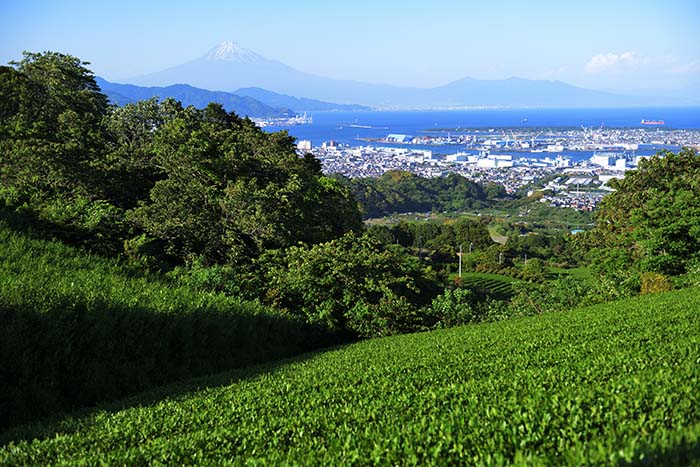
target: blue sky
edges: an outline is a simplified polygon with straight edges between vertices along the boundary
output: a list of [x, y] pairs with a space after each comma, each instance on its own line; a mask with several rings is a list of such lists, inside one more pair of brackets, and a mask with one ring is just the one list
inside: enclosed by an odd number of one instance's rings
[[494, 79], [516, 76], [534, 79], [556, 79], [591, 88], [610, 89], [677, 88], [700, 83], [700, 0], [518, 1], [506, 0], [449, 2], [440, 0], [368, 1], [211, 1], [188, 2], [175, 0], [101, 2], [80, 0], [1, 0], [0, 5], [0, 63], [19, 58], [22, 50], [52, 50], [69, 53], [91, 62], [93, 71], [111, 80], [122, 80], [178, 64], [200, 56], [223, 40], [232, 40], [266, 57], [276, 59], [301, 70], [331, 77], [405, 85], [434, 86], [467, 76]]

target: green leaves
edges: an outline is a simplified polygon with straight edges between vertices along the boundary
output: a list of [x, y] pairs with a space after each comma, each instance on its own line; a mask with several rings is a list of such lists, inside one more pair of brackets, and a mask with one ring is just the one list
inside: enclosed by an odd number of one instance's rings
[[[22, 61], [0, 69], [0, 190], [3, 204], [13, 208], [24, 205], [39, 219], [56, 218], [49, 212], [78, 210], [84, 201], [99, 203], [97, 209], [109, 205], [122, 215], [114, 223], [116, 245], [146, 235], [165, 248], [153, 262], [183, 264], [197, 260], [219, 265], [239, 265], [248, 263], [268, 248], [280, 248], [303, 242], [311, 244], [332, 240], [349, 231], [361, 231], [361, 221], [357, 205], [348, 188], [322, 176], [320, 163], [311, 156], [298, 157], [293, 140], [286, 132], [267, 134], [248, 119], [242, 119], [213, 103], [203, 109], [185, 108], [173, 99], [145, 101], [119, 108], [108, 108], [106, 97], [99, 90], [92, 73], [76, 57], [50, 52], [38, 54], [26, 53]], [[68, 240], [75, 229], [89, 235], [91, 229], [74, 216], [75, 223], [63, 218], [56, 226]]]
[[13, 187], [24, 200], [42, 200], [58, 196], [70, 196], [77, 193], [89, 196], [95, 195], [97, 187], [91, 167], [97, 157], [102, 143], [99, 125], [107, 110], [107, 99], [98, 89], [93, 76], [76, 57], [55, 53], [33, 54], [25, 53], [24, 59], [15, 64], [16, 69], [3, 67], [0, 77], [0, 100], [4, 101], [0, 121], [0, 152], [2, 156], [0, 167], [0, 183], [7, 187]]
[[268, 290], [266, 300], [272, 305], [289, 313], [302, 315], [310, 322], [323, 324], [333, 329], [341, 329], [364, 337], [386, 335], [420, 329], [425, 325], [418, 309], [436, 295], [440, 285], [437, 275], [430, 270], [422, 268], [416, 259], [409, 256], [399, 249], [386, 248], [367, 236], [358, 236], [351, 232], [341, 238], [309, 247], [300, 245], [264, 255], [256, 262], [264, 278], [263, 290]]
[[[0, 428], [64, 411], [126, 396], [148, 388], [174, 381], [297, 354], [318, 346], [331, 337], [322, 330], [304, 324], [302, 320], [277, 314], [258, 305], [218, 294], [202, 292], [187, 286], [177, 286], [152, 276], [142, 277], [116, 262], [85, 255], [60, 244], [34, 240], [13, 233], [0, 223], [0, 397]], [[148, 248], [143, 237], [132, 249]], [[99, 223], [108, 212], [99, 212], [94, 220]]]
[[364, 216], [369, 218], [378, 217], [394, 213], [415, 212], [424, 212], [434, 210], [462, 211], [484, 205], [488, 197], [481, 186], [457, 174], [450, 174], [446, 177], [424, 178], [402, 171], [389, 171], [379, 179], [367, 178], [350, 180], [338, 175], [340, 180], [352, 189], [353, 193], [362, 207]]
[[312, 158], [297, 157], [292, 139], [283, 133], [270, 135], [260, 130], [250, 121], [225, 112], [220, 106], [212, 104], [203, 110], [179, 109], [154, 130], [152, 146], [153, 164], [162, 171], [162, 178], [153, 185], [149, 198], [130, 214], [130, 218], [148, 234], [165, 242], [168, 253], [185, 262], [200, 258], [211, 264], [242, 264], [260, 255], [265, 249], [286, 247], [299, 242], [316, 243], [333, 239], [348, 231], [360, 229], [359, 213], [347, 189], [322, 177], [319, 163]]
[[700, 375], [697, 318], [698, 289], [690, 289], [531, 318], [370, 340], [270, 366], [257, 367], [171, 387], [130, 400], [130, 408], [110, 407], [60, 422], [24, 427], [20, 439], [0, 449], [0, 464], [33, 465], [118, 463], [320, 465], [610, 465], [622, 464], [690, 465], [697, 460], [700, 437]]
[[[621, 267], [632, 270], [656, 272], [675, 276], [685, 272], [688, 264], [696, 261], [700, 250], [700, 158], [695, 150], [683, 149], [677, 154], [666, 152], [642, 162], [637, 170], [628, 172], [624, 179], [615, 182], [616, 192], [605, 197], [599, 208], [596, 228], [593, 234], [601, 245], [598, 257], [608, 256], [612, 250], [623, 250], [617, 253], [618, 258], [626, 257]], [[612, 265], [598, 259], [597, 263], [603, 270], [610, 270]]]

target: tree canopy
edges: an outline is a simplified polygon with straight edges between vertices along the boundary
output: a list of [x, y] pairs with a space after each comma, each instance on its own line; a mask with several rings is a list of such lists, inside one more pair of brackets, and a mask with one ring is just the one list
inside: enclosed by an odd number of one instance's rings
[[404, 171], [388, 171], [381, 178], [372, 178], [348, 179], [341, 176], [337, 176], [345, 185], [349, 186], [363, 209], [363, 216], [370, 218], [383, 216], [394, 213], [437, 211], [462, 211], [484, 206], [488, 196], [480, 185], [458, 174], [450, 174], [444, 177], [426, 178]]
[[674, 275], [684, 273], [689, 265], [700, 262], [700, 158], [696, 150], [684, 149], [677, 154], [666, 151], [641, 162], [638, 169], [627, 172], [624, 179], [612, 181], [611, 185], [616, 191], [603, 199], [598, 209], [596, 229], [591, 232], [590, 238], [597, 248], [596, 255], [598, 265], [605, 269], [646, 271]]
[[93, 75], [80, 60], [69, 55], [48, 52], [42, 54], [26, 53], [21, 61], [12, 63], [13, 67], [0, 67], [0, 146], [3, 162], [0, 166], [0, 180], [5, 195], [11, 194], [16, 198], [24, 200], [40, 200], [53, 197], [78, 195], [93, 196], [100, 192], [100, 177], [94, 172], [95, 164], [103, 152], [101, 122], [108, 109], [107, 97], [100, 92]]
[[429, 304], [441, 289], [441, 278], [432, 270], [421, 265], [417, 258], [404, 254], [400, 247], [385, 247], [368, 235], [358, 236], [352, 232], [335, 240], [310, 247], [298, 246], [279, 251], [272, 251], [258, 260], [263, 283], [258, 286], [266, 291], [264, 301], [289, 313], [303, 315], [310, 322], [321, 323], [333, 329], [344, 329], [363, 337], [387, 335], [421, 329], [426, 318], [418, 308]]
[[298, 157], [293, 140], [286, 132], [267, 134], [250, 120], [225, 111], [218, 103], [203, 108], [185, 107], [173, 99], [144, 101], [118, 108], [109, 106], [85, 63], [69, 55], [50, 52], [25, 54], [22, 61], [0, 68], [0, 199], [5, 206], [26, 208], [73, 240], [80, 238], [90, 245], [106, 241], [112, 254], [126, 244], [129, 255], [144, 255], [154, 243], [162, 257], [177, 264], [197, 259], [209, 264], [234, 264], [251, 260], [267, 248], [280, 248], [302, 242], [311, 244], [328, 241], [362, 227], [357, 204], [349, 190], [336, 180], [322, 176], [320, 163], [310, 155]]
[[178, 107], [156, 130], [151, 144], [152, 156], [151, 163], [163, 176], [152, 185], [148, 200], [143, 200], [129, 217], [150, 236], [165, 242], [167, 253], [184, 258], [202, 256], [212, 263], [235, 263], [252, 256], [256, 256], [265, 249], [288, 246], [300, 241], [311, 244], [330, 240], [350, 230], [358, 230], [361, 224], [356, 205], [349, 192], [336, 181], [322, 176], [320, 164], [311, 156], [299, 157], [295, 152], [293, 139], [283, 132], [271, 134], [264, 133], [248, 119], [242, 119], [225, 111], [217, 104], [211, 104], [202, 110]]

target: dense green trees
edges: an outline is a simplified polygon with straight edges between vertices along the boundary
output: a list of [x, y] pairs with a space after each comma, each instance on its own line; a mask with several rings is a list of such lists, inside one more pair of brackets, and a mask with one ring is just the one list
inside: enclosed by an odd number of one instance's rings
[[447, 247], [454, 251], [458, 250], [460, 244], [464, 244], [468, 248], [471, 243], [474, 248], [485, 248], [493, 243], [489, 235], [486, 225], [480, 221], [463, 217], [453, 220], [448, 220], [443, 222], [431, 221], [417, 221], [411, 222], [401, 221], [396, 224], [387, 226], [375, 225], [369, 227], [369, 232], [384, 243], [395, 243], [406, 247], [438, 249]]
[[31, 228], [106, 255], [122, 257], [153, 270], [173, 270], [170, 276], [194, 286], [257, 299], [282, 312], [301, 316], [312, 322], [363, 336], [387, 334], [419, 328], [419, 308], [439, 292], [440, 281], [437, 275], [398, 248], [386, 249], [364, 235], [358, 204], [344, 181], [322, 175], [320, 163], [311, 155], [297, 156], [293, 139], [284, 132], [270, 134], [214, 103], [203, 109], [185, 108], [173, 99], [144, 101], [119, 108], [110, 107], [84, 63], [72, 56], [54, 53], [26, 54], [21, 62], [0, 69], [0, 213], [4, 217], [20, 215], [31, 224]]
[[359, 230], [361, 225], [356, 205], [349, 192], [336, 181], [322, 176], [320, 164], [310, 156], [301, 158], [296, 155], [292, 138], [283, 133], [265, 134], [248, 119], [242, 119], [226, 112], [218, 104], [211, 104], [204, 109], [180, 108], [157, 129], [152, 145], [153, 163], [164, 176], [151, 187], [148, 201], [141, 201], [129, 218], [150, 236], [163, 242], [167, 253], [189, 261], [200, 256], [211, 264], [236, 264], [257, 256], [265, 249], [289, 246], [299, 241], [311, 244], [330, 240], [350, 230]]
[[3, 162], [0, 166], [0, 178], [3, 196], [17, 202], [30, 202], [40, 204], [62, 196], [95, 198], [100, 192], [100, 180], [95, 167], [101, 155], [103, 146], [101, 121], [108, 108], [106, 96], [100, 93], [92, 74], [79, 60], [71, 56], [50, 52], [43, 54], [25, 53], [23, 60], [10, 67], [0, 67], [0, 149]]
[[156, 135], [156, 130], [183, 110], [180, 104], [170, 98], [160, 103], [154, 98], [123, 106], [111, 108], [104, 120], [104, 126], [106, 142], [106, 150], [103, 161], [102, 170], [108, 180], [117, 181], [108, 185], [107, 197], [117, 206], [127, 209], [135, 208], [140, 201], [147, 200], [151, 190], [157, 181], [164, 178], [164, 172], [156, 161], [154, 142]]
[[403, 171], [390, 171], [379, 178], [364, 178], [351, 180], [341, 176], [337, 176], [342, 182], [351, 188], [353, 193], [363, 208], [363, 215], [369, 218], [382, 216], [394, 213], [440, 211], [461, 211], [473, 209], [484, 206], [487, 199], [487, 195], [479, 184], [473, 182], [458, 174], [450, 174], [444, 177], [425, 178]]
[[268, 248], [280, 248], [303, 242], [311, 244], [327, 241], [362, 228], [357, 205], [349, 191], [336, 180], [322, 176], [320, 165], [313, 157], [297, 157], [292, 138], [284, 133], [266, 134], [247, 119], [242, 119], [214, 103], [203, 109], [185, 108], [172, 99], [159, 102], [154, 99], [118, 108], [109, 107], [86, 64], [73, 57], [52, 53], [26, 54], [21, 62], [0, 69], [0, 147], [2, 153], [0, 198], [5, 206], [24, 209], [62, 233], [64, 238], [108, 254], [120, 254], [124, 243], [130, 257], [158, 256], [157, 261], [146, 258], [145, 264], [180, 264], [198, 260], [208, 264], [237, 264], [251, 260]]
[[666, 152], [641, 162], [638, 170], [628, 172], [625, 178], [611, 184], [617, 191], [603, 199], [598, 211], [596, 228], [587, 238], [595, 248], [594, 257], [597, 267], [607, 273], [629, 273], [636, 274], [647, 271], [671, 275], [681, 274], [700, 264], [700, 157], [695, 150], [683, 149], [677, 154]]
[[280, 251], [272, 251], [258, 260], [264, 282], [257, 287], [265, 290], [264, 302], [287, 313], [305, 316], [309, 322], [323, 324], [333, 329], [344, 329], [364, 337], [385, 335], [422, 329], [426, 319], [420, 308], [429, 304], [431, 299], [441, 291], [442, 279], [428, 267], [421, 265], [417, 258], [404, 254], [400, 246], [385, 247], [367, 235], [358, 236], [351, 232], [340, 238], [311, 247], [299, 246]]
[[107, 99], [99, 90], [92, 74], [78, 58], [58, 53], [49, 52], [41, 54], [26, 53], [21, 61], [0, 69], [0, 160], [0, 205], [23, 210], [24, 215], [44, 225], [53, 234], [73, 243], [90, 244], [91, 249], [110, 254], [118, 253], [121, 239], [125, 234], [122, 212], [106, 200], [108, 179], [103, 171], [104, 163], [105, 141], [102, 121], [109, 111]]

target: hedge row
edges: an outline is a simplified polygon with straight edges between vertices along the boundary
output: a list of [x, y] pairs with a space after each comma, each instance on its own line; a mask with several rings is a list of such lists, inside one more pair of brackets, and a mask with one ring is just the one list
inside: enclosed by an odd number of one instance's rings
[[473, 269], [477, 272], [483, 273], [505, 275], [516, 279], [529, 281], [539, 283], [545, 282], [545, 278], [533, 275], [514, 267], [503, 267], [486, 264], [479, 264]]

